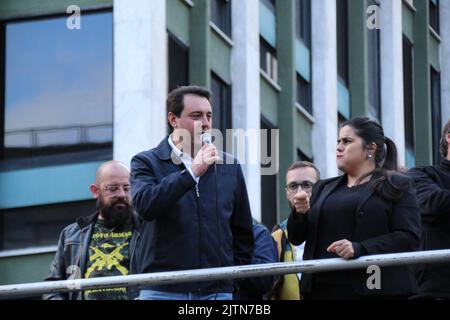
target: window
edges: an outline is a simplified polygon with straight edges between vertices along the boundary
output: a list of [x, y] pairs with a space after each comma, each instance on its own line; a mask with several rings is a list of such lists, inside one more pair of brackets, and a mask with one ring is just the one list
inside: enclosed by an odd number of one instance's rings
[[231, 0], [211, 0], [211, 21], [221, 30], [229, 37], [231, 38]]
[[441, 127], [441, 86], [440, 73], [433, 68], [431, 68], [431, 91], [432, 125], [433, 153], [434, 163], [437, 164], [439, 163], [441, 157], [439, 149], [440, 144], [440, 140], [442, 132]]
[[113, 115], [112, 108], [112, 66], [113, 62], [112, 25], [112, 12], [107, 12], [84, 13], [82, 29], [69, 30], [66, 26], [66, 17], [56, 17], [45, 19], [21, 20], [0, 24], [1, 33], [0, 46], [4, 46], [4, 58], [0, 63], [4, 63], [4, 70], [0, 70], [1, 83], [0, 91], [4, 91], [4, 105], [0, 105], [2, 131], [0, 147], [1, 167], [5, 169], [20, 168], [104, 159], [112, 158]]
[[[277, 205], [278, 193], [274, 190], [278, 190], [277, 179], [277, 174], [269, 175], [261, 175], [261, 211], [262, 223], [270, 228], [276, 224], [277, 220]], [[271, 142], [272, 142], [271, 129], [277, 129], [267, 120], [263, 118], [261, 120], [261, 130], [267, 130], [267, 146], [266, 150], [271, 151], [272, 147]], [[262, 167], [270, 167], [271, 163], [266, 165], [262, 165]], [[274, 157], [268, 154], [263, 156]]]
[[96, 204], [95, 200], [89, 200], [87, 201], [59, 204], [25, 208], [0, 210], [0, 250], [8, 250], [31, 247], [48, 246], [57, 245], [60, 233], [65, 226], [75, 222], [78, 217], [89, 215], [94, 212], [96, 208]]
[[276, 9], [274, 0], [260, 0], [260, 23], [259, 21], [260, 29], [260, 67], [270, 79], [277, 83], [278, 79], [278, 67], [276, 51], [277, 42], [276, 25]]
[[173, 35], [170, 32], [168, 35], [168, 51], [169, 57], [168, 61], [169, 73], [169, 84], [168, 88], [170, 93], [174, 89], [180, 86], [184, 86], [189, 84], [189, 48], [185, 45]]
[[310, 83], [297, 73], [297, 102], [307, 111], [311, 114], [313, 113], [312, 108], [311, 87]]
[[[368, 35], [368, 81], [370, 112], [371, 116], [377, 120], [381, 120], [381, 92], [380, 57], [380, 29], [367, 29]], [[368, 5], [379, 5], [376, 1], [372, 0], [368, 0]]]
[[267, 75], [271, 79], [276, 83], [278, 82], [278, 65], [276, 55], [276, 50], [270, 45], [261, 37], [260, 40], [260, 67]]
[[303, 41], [305, 45], [309, 48], [311, 47], [311, 0], [296, 0], [296, 33], [297, 37]]
[[413, 64], [414, 60], [413, 51], [413, 46], [406, 36], [403, 36], [403, 65], [404, 97], [404, 113], [405, 135], [406, 161], [406, 165], [409, 169], [415, 166], [415, 161], [414, 157], [415, 153], [414, 131], [414, 101], [413, 92], [414, 84], [413, 80], [414, 74]]
[[439, 0], [429, 0], [429, 22], [434, 31], [439, 34], [440, 30], [439, 8]]
[[310, 0], [296, 0], [296, 54], [296, 67], [297, 75], [296, 79], [297, 91], [297, 102], [308, 112], [312, 115], [312, 101], [311, 97], [312, 93], [311, 82], [311, 5]]
[[231, 87], [227, 84], [214, 73], [211, 76], [211, 90], [213, 95], [212, 98], [213, 120], [213, 128], [221, 130], [224, 140], [223, 146], [225, 149], [226, 143], [226, 129], [232, 128], [231, 117]]
[[347, 88], [349, 84], [349, 77], [348, 58], [349, 54], [348, 45], [348, 0], [337, 0], [337, 61], [338, 75], [340, 79]]

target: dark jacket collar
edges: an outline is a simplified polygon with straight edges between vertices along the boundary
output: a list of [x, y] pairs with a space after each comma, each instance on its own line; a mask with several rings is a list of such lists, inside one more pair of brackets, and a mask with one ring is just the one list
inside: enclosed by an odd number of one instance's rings
[[449, 160], [445, 158], [441, 158], [440, 164], [439, 165], [442, 169], [446, 171], [450, 171], [450, 162]]
[[169, 136], [166, 136], [160, 143], [156, 149], [156, 155], [162, 160], [167, 160], [171, 159], [172, 149], [168, 142], [168, 140]]
[[[345, 174], [332, 181], [325, 186], [323, 190], [319, 196], [320, 198], [318, 199], [319, 203], [319, 208], [321, 208], [326, 198], [338, 187], [343, 184], [347, 183], [347, 174]], [[369, 181], [364, 188], [363, 194], [358, 203], [357, 210], [356, 212], [359, 212], [364, 204], [370, 197], [374, 191]], [[379, 174], [376, 173], [372, 175], [370, 181], [371, 181], [379, 177]]]
[[80, 228], [81, 229], [85, 228], [87, 226], [93, 223], [95, 223], [98, 218], [99, 213], [97, 209], [96, 211], [89, 215], [78, 218], [77, 221], [76, 221]]

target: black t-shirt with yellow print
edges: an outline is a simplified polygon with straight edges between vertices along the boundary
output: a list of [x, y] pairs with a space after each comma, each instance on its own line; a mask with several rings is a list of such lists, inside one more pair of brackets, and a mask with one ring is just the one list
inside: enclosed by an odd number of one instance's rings
[[[99, 219], [96, 223], [93, 230], [89, 246], [85, 278], [91, 278], [124, 275], [128, 275], [130, 266], [130, 245], [132, 234], [132, 225], [130, 225], [120, 228], [106, 226], [103, 221]], [[106, 289], [84, 290], [84, 299], [89, 300], [124, 300], [128, 299], [128, 295], [127, 288], [104, 288]]]

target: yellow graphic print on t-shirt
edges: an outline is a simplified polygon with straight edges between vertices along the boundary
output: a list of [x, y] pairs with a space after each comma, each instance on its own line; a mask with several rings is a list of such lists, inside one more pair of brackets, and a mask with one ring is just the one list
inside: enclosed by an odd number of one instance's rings
[[[112, 252], [108, 254], [104, 252], [98, 247], [89, 246], [95, 253], [89, 257], [89, 261], [93, 264], [87, 269], [85, 277], [89, 278], [91, 273], [97, 268], [97, 271], [101, 271], [105, 268], [110, 271], [114, 267], [123, 275], [127, 275], [129, 271], [124, 267], [120, 263], [124, 257], [121, 253], [121, 250], [129, 243], [124, 243], [119, 246], [115, 248]], [[101, 247], [111, 247], [113, 246], [106, 243], [100, 246]]]

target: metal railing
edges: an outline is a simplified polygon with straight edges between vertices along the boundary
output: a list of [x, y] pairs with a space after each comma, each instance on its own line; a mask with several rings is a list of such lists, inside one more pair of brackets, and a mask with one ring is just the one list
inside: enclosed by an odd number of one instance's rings
[[372, 265], [380, 267], [406, 265], [424, 263], [450, 262], [450, 249], [443, 250], [412, 252], [366, 256], [353, 260], [345, 260], [341, 258], [310, 260], [305, 261], [238, 266], [204, 269], [152, 273], [85, 279], [77, 279], [58, 281], [50, 281], [0, 286], [0, 299], [9, 299], [19, 297], [36, 296], [49, 293], [78, 291], [82, 290], [121, 287], [159, 285], [188, 282], [203, 281], [210, 281], [239, 278], [257, 277], [271, 275], [277, 275], [297, 273], [311, 273], [329, 271], [367, 268]]
[[[61, 136], [61, 133], [76, 132], [76, 139], [72, 142], [64, 141], [63, 145], [70, 144], [68, 145], [77, 144], [86, 144], [94, 141], [91, 138], [89, 132], [96, 129], [103, 128], [110, 129], [112, 133], [113, 126], [112, 123], [95, 123], [97, 124], [85, 125], [52, 126], [45, 127], [31, 128], [12, 130], [5, 130], [5, 138], [8, 142], [8, 138], [15, 136], [19, 136], [28, 137], [28, 143], [27, 148], [38, 148], [40, 147], [54, 145], [55, 143], [42, 144], [39, 138], [43, 135], [52, 135], [53, 138]], [[7, 141], [6, 146], [9, 147], [18, 147], [15, 145], [10, 145]]]

